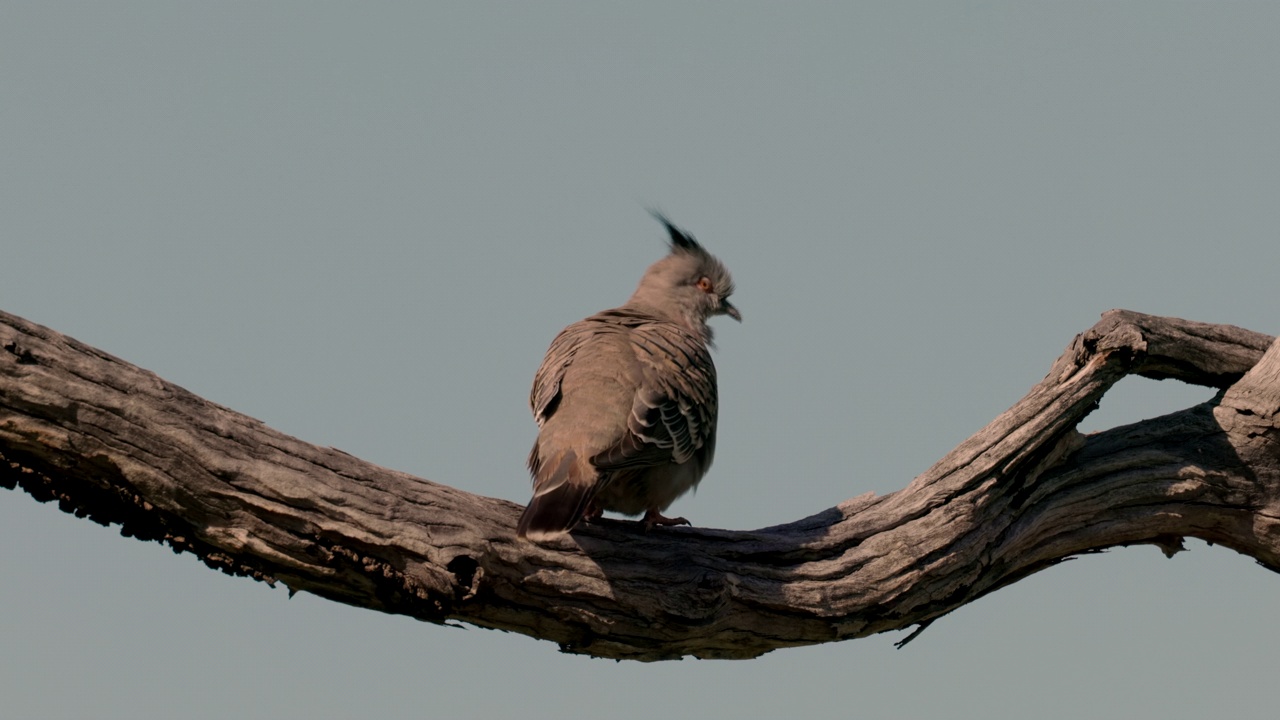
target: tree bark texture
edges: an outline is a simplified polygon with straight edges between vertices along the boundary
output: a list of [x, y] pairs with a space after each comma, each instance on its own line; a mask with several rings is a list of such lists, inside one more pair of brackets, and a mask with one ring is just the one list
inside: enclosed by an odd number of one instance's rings
[[[459, 621], [555, 641], [564, 651], [617, 659], [750, 658], [777, 648], [823, 643], [927, 624], [966, 603], [1077, 554], [1136, 543], [1156, 544], [1172, 556], [1187, 535], [1234, 549], [1280, 571], [1280, 346], [1269, 336], [1237, 328], [1116, 310], [1077, 337], [1028, 395], [897, 493], [860, 496], [790, 524], [744, 532], [688, 527], [644, 533], [623, 522], [590, 523], [545, 546], [515, 539], [518, 504], [472, 494], [368, 463], [332, 448], [309, 445], [47, 328], [0, 312], [0, 483], [99, 522], [120, 524], [123, 535], [166, 543], [230, 574], [244, 575], [349, 604], [441, 623]], [[1087, 436], [1074, 429], [1113, 384], [1130, 373], [1219, 388], [1213, 400], [1169, 415]]]

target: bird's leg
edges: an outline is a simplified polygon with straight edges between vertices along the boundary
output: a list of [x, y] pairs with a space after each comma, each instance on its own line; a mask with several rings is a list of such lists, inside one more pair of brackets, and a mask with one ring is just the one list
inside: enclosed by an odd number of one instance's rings
[[603, 513], [603, 508], [593, 499], [587, 506], [583, 518], [587, 522], [592, 522], [599, 519]]
[[661, 515], [659, 511], [655, 509], [649, 509], [642, 520], [646, 532], [655, 526], [692, 525], [689, 521], [683, 517], [669, 518]]

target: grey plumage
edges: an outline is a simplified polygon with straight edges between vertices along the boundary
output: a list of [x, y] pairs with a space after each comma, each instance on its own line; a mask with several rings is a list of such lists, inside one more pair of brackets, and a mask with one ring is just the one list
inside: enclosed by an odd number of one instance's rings
[[529, 403], [540, 430], [528, 460], [535, 493], [519, 522], [518, 535], [538, 540], [566, 533], [583, 520], [607, 510], [627, 515], [644, 514], [645, 525], [688, 523], [682, 518], [665, 518], [661, 514], [675, 499], [697, 485], [712, 463], [716, 436], [717, 396], [716, 371], [709, 351], [713, 336], [706, 319], [723, 313], [741, 321], [739, 311], [728, 301], [734, 286], [728, 270], [691, 237], [655, 212], [670, 234], [670, 253], [649, 267], [628, 303], [567, 326], [553, 341], [534, 380]]

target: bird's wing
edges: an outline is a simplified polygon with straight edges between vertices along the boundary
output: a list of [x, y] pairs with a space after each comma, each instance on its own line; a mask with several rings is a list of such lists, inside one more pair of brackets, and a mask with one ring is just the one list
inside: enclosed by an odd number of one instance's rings
[[564, 328], [554, 339], [545, 356], [542, 364], [536, 372], [530, 395], [530, 406], [539, 428], [554, 413], [560, 399], [562, 383], [567, 369], [581, 349], [593, 339], [602, 329], [589, 318]]
[[671, 463], [683, 463], [696, 458], [704, 470], [709, 465], [714, 450], [717, 408], [716, 372], [710, 353], [705, 344], [673, 323], [652, 319], [632, 325], [629, 340], [640, 370], [640, 381], [635, 390], [626, 431], [613, 445], [591, 458], [592, 464], [604, 471]]
[[[596, 449], [614, 444], [616, 433], [627, 434], [624, 421], [632, 402], [633, 391], [627, 386], [637, 374], [629, 343], [631, 328], [642, 320], [629, 313], [606, 311], [564, 328], [552, 343], [535, 376], [529, 403], [541, 431], [532, 448], [527, 462], [533, 479], [534, 495], [517, 525], [519, 536], [537, 539], [555, 536], [572, 528], [585, 516], [602, 479], [589, 458]], [[560, 411], [564, 403], [564, 412], [571, 413], [570, 425], [556, 427], [546, 424]], [[573, 397], [566, 405], [565, 392]]]

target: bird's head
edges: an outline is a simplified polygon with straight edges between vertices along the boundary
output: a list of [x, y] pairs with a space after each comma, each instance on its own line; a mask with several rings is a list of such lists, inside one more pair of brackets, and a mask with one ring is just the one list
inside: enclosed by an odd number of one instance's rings
[[729, 272], [719, 260], [708, 252], [691, 236], [674, 225], [661, 213], [651, 212], [665, 226], [670, 236], [670, 253], [650, 266], [641, 280], [629, 304], [642, 306], [688, 326], [690, 330], [705, 337], [710, 342], [712, 332], [705, 322], [712, 316], [727, 315], [741, 322], [741, 313], [728, 301], [734, 290], [733, 280]]

